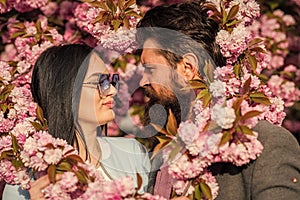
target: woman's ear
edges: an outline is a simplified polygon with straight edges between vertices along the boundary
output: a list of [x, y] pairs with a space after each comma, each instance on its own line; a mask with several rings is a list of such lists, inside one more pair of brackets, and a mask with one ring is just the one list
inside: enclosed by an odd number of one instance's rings
[[180, 70], [183, 76], [184, 76], [186, 80], [191, 80], [193, 79], [197, 76], [198, 72], [198, 60], [195, 54], [193, 53], [186, 53], [188, 54], [184, 54], [183, 57], [181, 64], [181, 68]]

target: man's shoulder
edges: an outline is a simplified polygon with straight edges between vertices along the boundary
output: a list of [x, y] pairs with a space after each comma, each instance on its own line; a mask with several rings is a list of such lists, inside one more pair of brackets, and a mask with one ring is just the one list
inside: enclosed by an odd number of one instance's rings
[[273, 124], [265, 120], [263, 120], [258, 122], [258, 124], [252, 129], [258, 133], [258, 140], [264, 145], [262, 146], [277, 145], [291, 145], [296, 147], [299, 146], [297, 140], [294, 135], [288, 131], [288, 130], [281, 126]]

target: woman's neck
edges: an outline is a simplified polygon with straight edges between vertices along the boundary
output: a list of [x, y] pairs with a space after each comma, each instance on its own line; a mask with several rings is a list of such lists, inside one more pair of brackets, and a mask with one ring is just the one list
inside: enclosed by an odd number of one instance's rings
[[97, 139], [97, 129], [96, 127], [92, 128], [87, 128], [90, 126], [82, 126], [82, 131], [84, 135], [84, 139], [81, 137], [79, 133], [76, 133], [76, 135], [78, 142], [78, 147], [79, 155], [82, 159], [87, 160], [93, 164], [96, 165], [101, 158], [101, 150], [100, 145]]

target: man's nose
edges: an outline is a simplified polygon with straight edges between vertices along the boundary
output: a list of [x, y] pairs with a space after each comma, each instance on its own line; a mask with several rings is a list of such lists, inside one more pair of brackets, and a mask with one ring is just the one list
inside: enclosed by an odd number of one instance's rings
[[142, 88], [143, 86], [149, 84], [150, 82], [147, 76], [147, 75], [144, 74], [141, 79], [139, 83], [139, 84]]

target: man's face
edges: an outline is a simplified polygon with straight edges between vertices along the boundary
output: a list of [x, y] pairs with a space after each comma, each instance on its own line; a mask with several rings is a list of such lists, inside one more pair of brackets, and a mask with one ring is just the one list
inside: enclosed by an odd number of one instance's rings
[[149, 39], [144, 42], [143, 51], [141, 55], [141, 61], [143, 65], [144, 69], [144, 73], [140, 82], [140, 86], [144, 87], [147, 97], [158, 99], [172, 96], [173, 91], [174, 87], [174, 81], [177, 81], [171, 79], [172, 75], [177, 74], [176, 70], [172, 68], [164, 56], [158, 51], [159, 49], [158, 45], [152, 40]]
[[[146, 96], [149, 97], [149, 100], [145, 110], [145, 124], [147, 124], [151, 121], [153, 123], [160, 123], [166, 120], [163, 116], [167, 116], [163, 113], [166, 113], [170, 108], [177, 118], [177, 122], [182, 121], [182, 114], [186, 115], [189, 109], [190, 105], [189, 99], [186, 95], [181, 89], [187, 84], [181, 72], [180, 62], [175, 66], [171, 66], [163, 55], [159, 51], [159, 47], [153, 40], [149, 39], [145, 41], [143, 47], [143, 51], [141, 55], [141, 61], [144, 67], [144, 73], [139, 85], [145, 89]], [[149, 119], [148, 113], [151, 109], [151, 107], [156, 104], [162, 105], [164, 109], [163, 110], [159, 109], [159, 110], [152, 109], [153, 116], [155, 116], [155, 119]]]

